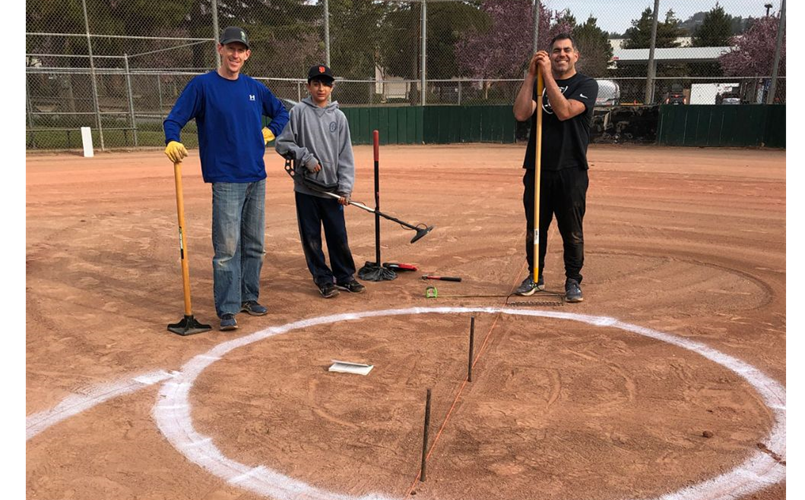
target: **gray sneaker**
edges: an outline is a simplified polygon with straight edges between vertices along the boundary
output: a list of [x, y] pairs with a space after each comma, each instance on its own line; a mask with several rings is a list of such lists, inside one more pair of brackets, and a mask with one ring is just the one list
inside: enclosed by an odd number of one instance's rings
[[220, 319], [220, 331], [229, 331], [237, 329], [238, 327], [234, 314], [223, 314]]
[[361, 293], [365, 292], [365, 286], [354, 279], [350, 281], [342, 284], [336, 284], [336, 288], [343, 290], [353, 293]]
[[332, 282], [326, 282], [319, 287], [321, 295], [325, 298], [332, 298], [340, 294], [340, 292]]
[[529, 296], [533, 294], [537, 291], [541, 291], [545, 289], [544, 278], [540, 275], [539, 281], [535, 283], [532, 276], [528, 276], [528, 277], [524, 279], [520, 286], [515, 290], [515, 294], [523, 296]]
[[256, 301], [247, 301], [242, 303], [241, 308], [241, 312], [246, 312], [251, 315], [255, 316], [259, 316], [266, 315], [268, 311], [266, 307], [260, 304]]
[[568, 278], [565, 284], [566, 298], [565, 296], [567, 302], [581, 302], [584, 300], [581, 288], [579, 282], [573, 279]]

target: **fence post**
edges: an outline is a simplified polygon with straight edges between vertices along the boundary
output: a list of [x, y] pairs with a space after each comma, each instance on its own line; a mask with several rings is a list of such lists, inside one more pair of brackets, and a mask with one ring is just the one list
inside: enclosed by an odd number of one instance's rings
[[461, 80], [458, 80], [457, 103], [457, 105], [461, 106], [462, 90], [462, 84]]
[[539, 12], [540, 0], [534, 0], [534, 12], [533, 16], [534, 20], [533, 41], [533, 50], [532, 57], [538, 50], [538, 44], [539, 22]]
[[326, 64], [329, 68], [330, 64], [330, 33], [329, 4], [329, 0], [324, 0], [324, 13], [325, 47], [325, 54]]
[[127, 52], [124, 54], [124, 65], [126, 76], [128, 99], [131, 126], [133, 135], [134, 147], [138, 147], [138, 140], [137, 127], [134, 109], [133, 92]]
[[778, 75], [778, 70], [782, 46], [782, 42], [785, 26], [785, 0], [782, 0], [779, 23], [777, 33], [776, 45], [773, 63], [771, 84], [770, 87], [766, 102], [768, 104], [773, 104], [776, 91]]
[[217, 49], [219, 42], [219, 30], [217, 12], [217, 0], [211, 0], [211, 6], [212, 20], [214, 35], [215, 45], [214, 49], [216, 62], [216, 68], [220, 67], [221, 63], [220, 55]]
[[163, 107], [162, 98], [161, 93], [162, 95], [161, 86], [161, 79], [159, 74], [157, 74], [156, 77], [157, 81], [158, 99], [159, 111], [160, 121], [163, 122], [164, 120], [162, 111]]
[[297, 81], [297, 102], [301, 102], [302, 98], [301, 93], [301, 81]]
[[421, 79], [421, 104], [424, 108], [426, 104], [426, 44], [427, 38], [426, 25], [427, 27], [426, 18], [426, 0], [421, 0]]
[[644, 101], [646, 105], [651, 105], [653, 102], [654, 86], [654, 81], [656, 69], [655, 62], [655, 53], [658, 23], [658, 13], [660, 0], [654, 0], [654, 7], [651, 40], [650, 44], [648, 66], [648, 72], [646, 84], [645, 97]]
[[86, 0], [82, 0], [83, 11], [86, 35], [88, 47], [88, 52], [90, 65], [91, 83], [93, 97], [94, 111], [95, 111], [97, 127], [99, 132], [99, 138], [101, 151], [105, 150], [102, 122], [99, 104], [97, 84], [93, 58], [91, 36], [90, 37], [89, 27], [86, 4]]
[[[28, 123], [28, 128], [33, 129], [34, 127], [32, 111], [32, 105], [31, 103], [27, 71], [25, 76], [26, 82], [26, 111]], [[31, 129], [31, 148], [34, 149], [36, 148], [35, 141], [35, 133]]]

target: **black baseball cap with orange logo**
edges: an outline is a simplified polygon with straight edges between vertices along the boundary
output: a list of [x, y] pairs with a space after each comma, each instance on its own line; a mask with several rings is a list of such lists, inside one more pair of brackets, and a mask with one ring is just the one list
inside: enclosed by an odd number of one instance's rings
[[308, 73], [308, 83], [314, 79], [319, 79], [328, 82], [333, 82], [335, 78], [334, 77], [330, 68], [325, 65], [322, 64], [311, 67]]

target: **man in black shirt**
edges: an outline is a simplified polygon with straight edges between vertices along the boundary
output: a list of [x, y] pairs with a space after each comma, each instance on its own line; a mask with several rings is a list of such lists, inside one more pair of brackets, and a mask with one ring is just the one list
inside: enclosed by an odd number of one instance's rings
[[[525, 168], [523, 201], [527, 220], [526, 251], [530, 274], [514, 292], [520, 295], [530, 295], [544, 288], [543, 270], [547, 244], [547, 232], [555, 213], [564, 248], [565, 282], [566, 301], [579, 302], [583, 300], [580, 284], [582, 280], [581, 270], [584, 258], [582, 221], [585, 211], [588, 182], [586, 153], [590, 135], [590, 126], [598, 90], [596, 80], [576, 72], [575, 65], [580, 57], [571, 35], [559, 34], [551, 42], [551, 54], [539, 50], [530, 61], [528, 73], [518, 94], [513, 108], [516, 119], [520, 121], [531, 119], [531, 130], [523, 167]], [[539, 280], [535, 283], [533, 279], [533, 250], [534, 188], [536, 137], [536, 107], [539, 102], [543, 108], [539, 220]], [[542, 72], [545, 87], [542, 96], [537, 95], [537, 68]]]

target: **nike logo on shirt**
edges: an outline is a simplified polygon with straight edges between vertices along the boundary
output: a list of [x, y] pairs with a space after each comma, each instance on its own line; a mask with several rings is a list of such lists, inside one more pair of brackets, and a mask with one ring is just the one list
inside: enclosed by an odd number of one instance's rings
[[579, 97], [585, 98], [589, 98], [582, 93], [578, 94], [581, 96]]

